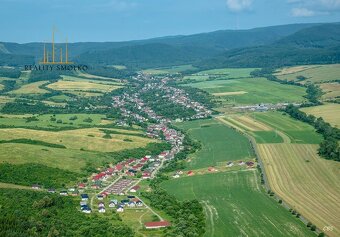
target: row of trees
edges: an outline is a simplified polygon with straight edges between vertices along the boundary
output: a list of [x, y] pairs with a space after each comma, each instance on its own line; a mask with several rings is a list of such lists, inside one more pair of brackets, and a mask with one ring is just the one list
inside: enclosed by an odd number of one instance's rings
[[318, 151], [321, 156], [327, 159], [335, 160], [340, 162], [340, 150], [338, 141], [340, 138], [340, 129], [332, 127], [329, 123], [325, 122], [321, 117], [317, 118], [312, 115], [308, 115], [300, 110], [296, 107], [292, 105], [288, 105], [284, 111], [294, 118], [302, 121], [314, 126], [317, 132], [323, 135], [324, 139], [321, 143]]

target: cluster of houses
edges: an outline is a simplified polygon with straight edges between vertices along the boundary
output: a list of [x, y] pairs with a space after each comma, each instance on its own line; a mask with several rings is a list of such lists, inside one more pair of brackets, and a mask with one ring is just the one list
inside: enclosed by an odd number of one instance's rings
[[[246, 162], [242, 161], [238, 161], [236, 164], [240, 166], [246, 165], [248, 169], [249, 168], [253, 168], [255, 165], [256, 164], [252, 161], [248, 161]], [[229, 167], [231, 167], [235, 165], [234, 162], [230, 161], [228, 162], [227, 162], [226, 166]]]
[[[284, 109], [290, 103], [285, 103], [269, 104], [265, 104], [261, 103], [263, 104], [250, 105], [242, 106], [237, 106], [232, 108], [243, 111], [251, 111], [264, 112], [270, 110]], [[294, 103], [294, 106], [300, 106], [301, 104]]]

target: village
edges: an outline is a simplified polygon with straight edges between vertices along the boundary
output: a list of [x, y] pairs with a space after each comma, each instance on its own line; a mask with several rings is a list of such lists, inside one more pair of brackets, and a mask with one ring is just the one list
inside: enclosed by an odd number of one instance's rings
[[[138, 210], [148, 209], [158, 217], [158, 221], [148, 222], [144, 223], [145, 229], [152, 229], [166, 227], [172, 224], [165, 220], [142, 200], [139, 196], [141, 190], [149, 188], [139, 184], [143, 181], [153, 179], [166, 162], [172, 160], [178, 152], [184, 149], [183, 142], [184, 138], [184, 134], [168, 126], [172, 121], [154, 112], [150, 107], [146, 106], [140, 97], [141, 93], [147, 93], [151, 89], [158, 89], [165, 92], [165, 97], [172, 102], [194, 110], [196, 114], [190, 117], [176, 119], [178, 120], [188, 120], [206, 118], [213, 112], [197, 102], [190, 100], [184, 90], [183, 90], [166, 85], [171, 78], [166, 77], [161, 80], [156, 80], [151, 76], [139, 73], [134, 79], [138, 81], [143, 81], [143, 86], [140, 91], [133, 93], [124, 93], [120, 95], [112, 97], [112, 107], [120, 110], [121, 114], [124, 119], [117, 121], [117, 126], [129, 126], [128, 121], [137, 124], [143, 123], [147, 124], [145, 135], [148, 137], [166, 141], [171, 145], [171, 149], [162, 152], [155, 156], [147, 155], [137, 158], [133, 157], [105, 168], [98, 168], [98, 172], [93, 174], [87, 178], [87, 182], [78, 183], [72, 187], [59, 191], [60, 196], [79, 196], [79, 211], [89, 215], [94, 212], [101, 213], [113, 212], [122, 213], [127, 210], [135, 209]], [[182, 173], [179, 171], [174, 174], [173, 178], [179, 177]], [[56, 189], [50, 188], [47, 192], [56, 193]], [[39, 185], [33, 185], [32, 188], [39, 189]], [[193, 175], [194, 171], [189, 171], [187, 175]]]

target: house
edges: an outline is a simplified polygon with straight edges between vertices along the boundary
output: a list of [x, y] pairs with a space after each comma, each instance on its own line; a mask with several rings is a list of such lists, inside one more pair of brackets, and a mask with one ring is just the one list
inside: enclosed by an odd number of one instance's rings
[[135, 207], [136, 206], [135, 202], [130, 201], [128, 204], [129, 207]]
[[118, 206], [116, 210], [118, 212], [124, 212], [124, 207], [122, 206]]
[[228, 164], [225, 166], [229, 167], [231, 167], [235, 164], [234, 163], [230, 161], [226, 163]]
[[106, 211], [104, 207], [99, 207], [98, 211], [100, 212], [98, 213], [105, 213]]
[[89, 198], [88, 194], [81, 194], [81, 200], [83, 201], [87, 201]]
[[134, 193], [138, 191], [140, 188], [140, 186], [138, 185], [135, 186], [130, 189], [130, 192], [134, 192]]
[[54, 188], [49, 188], [48, 191], [50, 193], [55, 193], [56, 192]]
[[109, 203], [109, 207], [112, 208], [116, 206], [116, 204], [114, 202], [110, 201]]
[[80, 183], [78, 186], [79, 189], [83, 189], [87, 186], [83, 183]]
[[41, 186], [37, 184], [33, 184], [32, 187], [32, 189], [40, 189], [41, 187]]
[[136, 197], [132, 195], [128, 195], [127, 198], [132, 199], [134, 199]]
[[98, 200], [103, 200], [104, 198], [105, 197], [101, 194], [97, 195], [97, 197]]
[[141, 202], [140, 200], [136, 202], [136, 206], [140, 207], [143, 206], [142, 200]]
[[66, 190], [60, 191], [59, 195], [60, 194], [62, 196], [68, 196], [68, 192]]
[[175, 174], [171, 177], [175, 178], [179, 178], [180, 177], [179, 174]]
[[208, 170], [209, 172], [213, 172], [218, 171], [213, 167], [209, 167]]
[[166, 221], [160, 221], [156, 222], [148, 222], [144, 223], [145, 228], [148, 229], [154, 229], [167, 227], [171, 225], [170, 222]]
[[84, 206], [88, 204], [87, 203], [86, 201], [81, 201], [80, 204], [80, 206]]
[[142, 179], [149, 179], [151, 176], [152, 175], [148, 172], [144, 172], [142, 175]]
[[104, 207], [106, 205], [102, 202], [99, 202], [98, 205], [98, 207]]
[[74, 190], [76, 191], [73, 191], [71, 195], [74, 196], [78, 196], [79, 195], [79, 191], [78, 190]]
[[188, 170], [187, 175], [190, 176], [194, 175], [194, 172], [193, 171], [189, 171]]
[[70, 192], [74, 192], [75, 190], [75, 188], [73, 187], [71, 188], [69, 188], [68, 191]]
[[254, 167], [254, 162], [250, 161], [249, 161], [247, 162], [246, 163], [247, 167], [250, 168]]
[[123, 169], [123, 165], [119, 164], [118, 163], [115, 167], [115, 170], [119, 172]]
[[91, 208], [86, 205], [84, 206], [82, 206], [81, 209], [83, 213], [87, 213], [87, 214], [91, 213], [92, 209], [91, 211]]
[[240, 165], [244, 165], [246, 163], [242, 161], [239, 161], [238, 164]]

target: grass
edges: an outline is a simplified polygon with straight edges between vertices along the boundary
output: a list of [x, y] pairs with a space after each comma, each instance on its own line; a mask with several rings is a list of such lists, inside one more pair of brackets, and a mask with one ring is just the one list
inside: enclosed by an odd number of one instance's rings
[[94, 82], [90, 81], [85, 81], [87, 80], [81, 81], [82, 80], [76, 81], [60, 80], [56, 82], [48, 85], [49, 88], [56, 90], [71, 92], [83, 91], [84, 92], [109, 92], [116, 89], [120, 88], [121, 86], [116, 85], [112, 85], [101, 83]]
[[314, 131], [316, 130], [312, 126], [292, 118], [279, 112], [266, 112], [264, 113], [254, 113], [255, 119], [283, 133], [289, 137], [291, 143], [314, 144], [319, 144], [322, 140], [322, 136]]
[[[74, 127], [79, 127], [85, 125], [90, 125], [92, 126], [104, 124], [108, 124], [105, 115], [99, 114], [56, 114], [54, 117], [52, 114], [36, 115], [34, 116], [39, 120], [37, 121], [26, 122], [26, 118], [30, 115], [18, 115], [16, 116], [4, 114], [0, 114], [0, 125], [13, 126], [19, 127], [22, 126], [28, 127], [51, 128]], [[83, 121], [87, 118], [91, 118], [93, 121], [90, 123]], [[77, 119], [75, 120], [69, 120], [76, 115]], [[56, 122], [61, 119], [61, 123]], [[50, 120], [52, 119], [55, 120], [55, 121]]]
[[340, 105], [338, 104], [324, 104], [326, 105], [322, 105], [313, 107], [302, 108], [301, 110], [306, 113], [309, 114], [311, 114], [317, 117], [322, 117], [325, 121], [330, 123], [331, 125], [336, 127], [340, 127]]
[[216, 94], [220, 96], [216, 97], [224, 104], [250, 104], [269, 103], [292, 102], [300, 102], [305, 100], [304, 96], [305, 94], [305, 88], [300, 87], [291, 85], [285, 85], [275, 82], [269, 81], [264, 78], [245, 78], [247, 79], [227, 80], [222, 80], [208, 81], [196, 83], [191, 83], [187, 85], [201, 89], [206, 91], [212, 94], [220, 93], [235, 92], [239, 93], [232, 95]]
[[148, 69], [141, 71], [144, 73], [155, 75], [159, 75], [173, 73], [177, 73], [189, 70], [192, 70], [197, 69], [194, 66], [190, 65], [180, 65], [178, 66], [166, 67], [164, 68]]
[[206, 214], [206, 230], [205, 237], [246, 236], [274, 236], [278, 237], [301, 236], [313, 236], [313, 234], [297, 219], [265, 193], [259, 183], [256, 170], [248, 170], [250, 171], [228, 172], [174, 179], [162, 183], [163, 188], [174, 195], [181, 200], [187, 200], [196, 199], [200, 200], [204, 207]]
[[[307, 78], [306, 80], [301, 81], [301, 83], [312, 82], [317, 83], [329, 81], [338, 80], [340, 79], [340, 65], [338, 64], [331, 64], [329, 65], [316, 65], [303, 68], [305, 69], [299, 70], [295, 70], [294, 67], [289, 70], [287, 68], [285, 73], [279, 73], [278, 77], [281, 81], [282, 80], [296, 81], [296, 77], [299, 76], [303, 76]], [[301, 68], [301, 66], [298, 67]]]
[[[112, 138], [108, 139], [104, 138], [105, 133], [96, 128], [83, 129], [79, 129], [54, 132], [56, 131], [47, 131], [27, 129], [17, 128], [12, 128], [8, 129], [1, 129], [0, 140], [25, 139], [32, 139], [47, 143], [63, 145], [68, 149], [79, 150], [95, 151], [100, 152], [111, 152], [125, 149], [134, 148], [145, 147], [149, 143], [155, 141], [155, 140], [143, 137], [124, 134], [124, 130], [119, 130], [120, 134], [111, 134]], [[131, 141], [127, 142], [123, 140], [130, 139]]]
[[187, 76], [184, 77], [184, 79], [189, 79], [198, 81], [215, 80], [227, 79], [244, 78], [250, 77], [250, 72], [251, 72], [255, 70], [255, 68], [225, 68], [221, 69], [215, 69], [203, 71]]
[[323, 83], [319, 85], [322, 90], [324, 94], [322, 97], [322, 99], [328, 99], [339, 98], [340, 96], [340, 83], [336, 82], [332, 83]]
[[39, 82], [35, 82], [27, 84], [22, 85], [19, 89], [11, 91], [10, 93], [13, 94], [45, 94], [50, 92], [44, 89], [38, 88], [42, 85], [47, 83], [49, 81], [37, 81]]
[[323, 159], [317, 156], [317, 145], [285, 144], [267, 144], [265, 145], [258, 145], [258, 149], [264, 165], [271, 189], [291, 206], [319, 228], [321, 229], [325, 226], [333, 226], [335, 230], [327, 232], [327, 235], [333, 237], [340, 236], [340, 217], [339, 219], [340, 208], [339, 204], [340, 190], [339, 182], [340, 176], [340, 163]]
[[284, 141], [281, 136], [274, 131], [255, 131], [251, 133], [255, 139], [257, 143], [283, 143]]
[[202, 146], [200, 150], [190, 156], [191, 162], [188, 163], [188, 169], [197, 169], [211, 166], [215, 166], [220, 162], [233, 160], [250, 159], [254, 157], [254, 155], [250, 147], [248, 139], [239, 133], [225, 125], [215, 120], [209, 119], [207, 120], [199, 120], [181, 123], [177, 123], [176, 126], [186, 131], [191, 138], [200, 142]]

